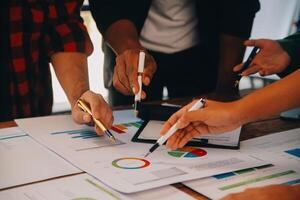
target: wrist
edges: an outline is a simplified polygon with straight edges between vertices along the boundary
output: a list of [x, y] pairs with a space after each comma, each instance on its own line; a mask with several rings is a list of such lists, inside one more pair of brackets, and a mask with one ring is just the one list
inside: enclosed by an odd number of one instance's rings
[[250, 114], [247, 110], [245, 103], [244, 104], [243, 99], [239, 99], [241, 100], [238, 100], [233, 103], [235, 105], [231, 105], [235, 108], [234, 111], [235, 109], [234, 113], [234, 117], [235, 115], [236, 117], [237, 122], [241, 125], [246, 124], [252, 121], [250, 119]]
[[71, 108], [73, 108], [76, 104], [78, 99], [80, 99], [85, 93], [90, 91], [89, 88], [84, 86], [85, 87], [81, 86], [78, 85], [78, 88], [76, 85], [75, 89], [76, 87], [76, 91], [74, 91], [69, 99], [70, 105], [71, 103]]

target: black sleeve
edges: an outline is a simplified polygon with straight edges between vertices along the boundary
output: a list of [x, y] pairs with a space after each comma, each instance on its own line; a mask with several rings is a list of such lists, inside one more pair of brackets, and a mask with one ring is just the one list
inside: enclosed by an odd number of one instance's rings
[[250, 37], [252, 27], [254, 19], [256, 13], [260, 8], [260, 4], [258, 0], [220, 0], [219, 8], [220, 12], [220, 17], [219, 15], [220, 23], [220, 32], [226, 34], [246, 39]]
[[147, 0], [128, 0], [130, 1], [124, 0], [89, 0], [90, 7], [93, 17], [96, 22], [98, 28], [103, 36], [106, 31], [110, 25], [119, 20], [126, 19], [132, 21], [136, 26], [139, 32], [141, 30], [145, 20], [147, 16], [151, 1]]
[[285, 38], [281, 40], [278, 40], [278, 42], [285, 51], [289, 54], [291, 61], [290, 65], [282, 72], [278, 74], [281, 77], [283, 77], [295, 71], [300, 68], [300, 32], [298, 32]]

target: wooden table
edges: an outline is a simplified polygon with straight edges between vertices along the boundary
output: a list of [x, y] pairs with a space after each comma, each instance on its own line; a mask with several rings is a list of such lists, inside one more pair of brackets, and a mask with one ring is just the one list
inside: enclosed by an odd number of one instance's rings
[[[298, 121], [290, 121], [282, 120], [277, 116], [275, 117], [247, 124], [243, 126], [241, 134], [241, 140], [244, 140], [252, 138], [270, 134], [277, 132], [284, 131], [296, 128], [300, 128], [300, 122]], [[208, 198], [196, 192], [180, 183], [179, 183], [171, 185], [178, 189], [190, 195], [195, 198], [200, 200], [204, 200], [208, 199]], [[0, 128], [4, 128], [16, 126], [15, 122], [11, 121], [7, 122], [4, 122], [0, 123]], [[181, 100], [179, 99], [177, 100], [168, 101], [168, 102], [173, 103], [183, 104], [189, 101], [190, 99]], [[117, 109], [121, 109], [125, 107], [120, 107]]]

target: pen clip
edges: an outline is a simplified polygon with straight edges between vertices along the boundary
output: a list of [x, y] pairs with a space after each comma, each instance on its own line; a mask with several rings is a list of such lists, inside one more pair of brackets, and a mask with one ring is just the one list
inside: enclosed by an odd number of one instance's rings
[[79, 99], [78, 98], [77, 103], [78, 107], [80, 108], [85, 112], [91, 115], [92, 117], [92, 112], [91, 111], [88, 107], [83, 100]]

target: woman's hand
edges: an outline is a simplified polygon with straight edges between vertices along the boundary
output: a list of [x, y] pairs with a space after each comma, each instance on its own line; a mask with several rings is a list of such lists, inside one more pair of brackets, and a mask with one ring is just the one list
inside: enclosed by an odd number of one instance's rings
[[[278, 42], [273, 40], [265, 39], [259, 39], [257, 40], [249, 40], [245, 42], [246, 47], [247, 46], [255, 46], [260, 48], [260, 50], [251, 63], [248, 69], [247, 69], [242, 72], [242, 76], [246, 76], [257, 73], [257, 72], [262, 76], [270, 75], [279, 73], [283, 71], [290, 63], [291, 61], [290, 57], [287, 52], [285, 52]], [[238, 72], [241, 70], [243, 63], [234, 67], [233, 71]]]
[[167, 144], [167, 148], [174, 149], [181, 148], [190, 140], [196, 136], [204, 134], [217, 134], [226, 132], [232, 130], [241, 126], [241, 123], [239, 115], [239, 106], [238, 101], [227, 103], [206, 100], [205, 107], [197, 110], [188, 112], [188, 109], [197, 101], [194, 101], [181, 109], [171, 116], [169, 120], [164, 124], [161, 130], [160, 134], [163, 135], [177, 122], [178, 122], [177, 126], [178, 130], [175, 134], [168, 139]]

